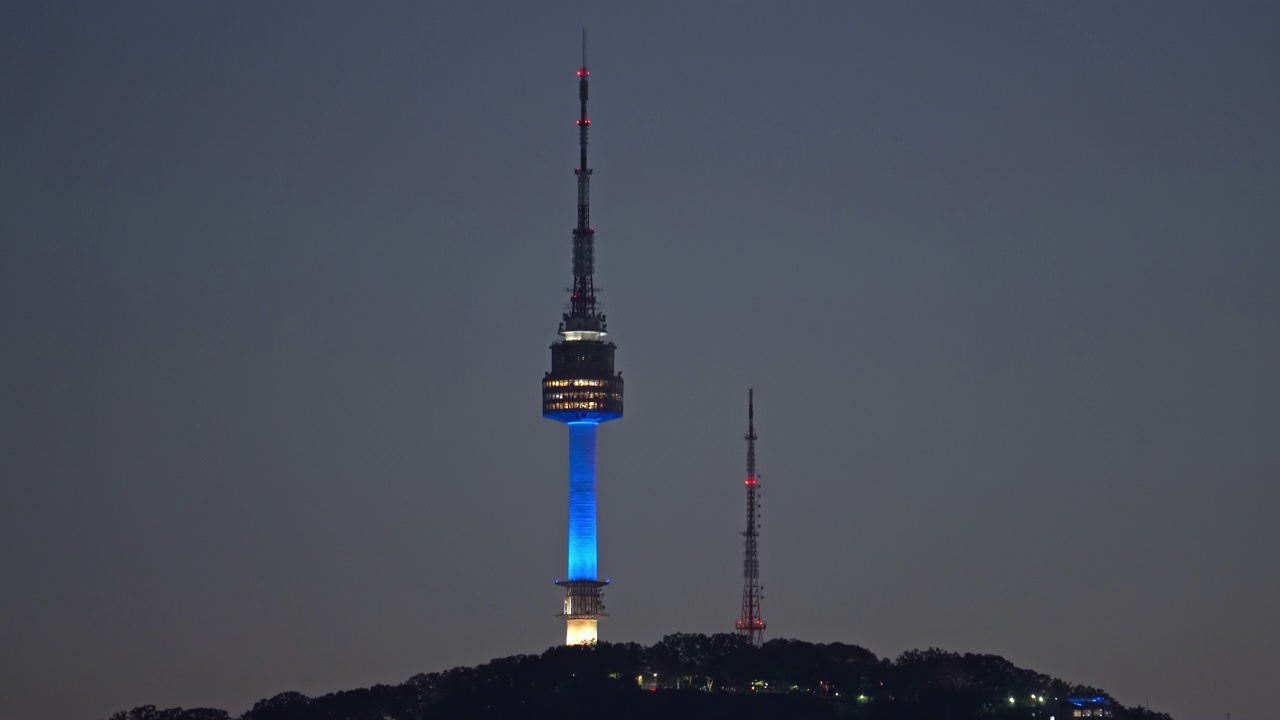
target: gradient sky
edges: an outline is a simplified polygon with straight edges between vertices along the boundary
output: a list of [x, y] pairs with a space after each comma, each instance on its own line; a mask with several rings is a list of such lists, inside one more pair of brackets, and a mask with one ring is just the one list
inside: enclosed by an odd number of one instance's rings
[[728, 632], [739, 614], [747, 387], [755, 386], [763, 501], [761, 555], [768, 636], [856, 643], [886, 657], [926, 646], [991, 654], [1185, 718], [1272, 718], [1280, 658], [1280, 191], [1280, 5], [1273, 3], [210, 3], [5, 3], [0, 15], [0, 717], [30, 720], [97, 718], [140, 704], [223, 707], [234, 713], [285, 689], [315, 695], [546, 648], [560, 641], [567, 489], [566, 428], [539, 418], [539, 386], [569, 284], [579, 27], [590, 27], [597, 278], [627, 385], [626, 418], [600, 429], [601, 576], [613, 578], [601, 639], [650, 643], [673, 631]]

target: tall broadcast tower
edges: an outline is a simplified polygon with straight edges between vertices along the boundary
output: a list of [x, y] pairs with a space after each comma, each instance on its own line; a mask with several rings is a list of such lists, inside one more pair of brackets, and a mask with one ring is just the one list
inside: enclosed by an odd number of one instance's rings
[[623, 416], [623, 378], [614, 371], [615, 343], [605, 341], [606, 317], [598, 311], [593, 278], [594, 229], [590, 226], [589, 183], [592, 171], [586, 166], [589, 122], [587, 113], [588, 85], [584, 30], [582, 67], [578, 70], [580, 107], [579, 130], [580, 164], [575, 170], [577, 181], [577, 227], [573, 230], [572, 253], [573, 283], [569, 308], [558, 329], [561, 339], [551, 345], [552, 363], [542, 382], [543, 416], [569, 425], [569, 515], [567, 579], [555, 581], [567, 591], [562, 615], [567, 624], [566, 645], [596, 642], [598, 620], [605, 615], [602, 594], [609, 580], [599, 581], [597, 574], [596, 456], [597, 425]]
[[749, 392], [749, 421], [748, 432], [745, 438], [747, 442], [747, 476], [745, 483], [747, 494], [747, 526], [743, 533], [745, 540], [744, 583], [741, 616], [736, 626], [737, 632], [748, 639], [753, 644], [759, 646], [763, 641], [763, 635], [766, 625], [761, 616], [761, 595], [759, 583], [759, 566], [757, 550], [759, 510], [757, 493], [759, 486], [755, 465], [755, 443], [757, 436], [754, 430], [753, 388]]

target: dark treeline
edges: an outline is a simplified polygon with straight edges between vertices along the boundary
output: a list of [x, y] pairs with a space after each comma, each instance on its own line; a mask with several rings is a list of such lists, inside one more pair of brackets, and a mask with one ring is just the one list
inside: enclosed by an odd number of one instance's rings
[[[483, 665], [414, 676], [404, 683], [337, 692], [313, 698], [291, 691], [258, 702], [238, 720], [429, 720], [449, 718], [513, 718], [571, 716], [675, 720], [686, 718], [860, 718], [866, 720], [964, 720], [975, 717], [996, 720], [1074, 720], [1068, 697], [1105, 697], [1110, 715], [1121, 720], [1169, 720], [1168, 715], [1121, 706], [1101, 690], [1076, 685], [1018, 667], [998, 656], [928, 650], [907, 652], [895, 660], [879, 659], [865, 648], [839, 643], [817, 644], [779, 638], [756, 648], [737, 635], [672, 634], [649, 648], [633, 643], [603, 643], [590, 647], [554, 647], [539, 655], [521, 655], [494, 660]], [[140, 707], [114, 714], [109, 720], [234, 720], [225, 710]]]

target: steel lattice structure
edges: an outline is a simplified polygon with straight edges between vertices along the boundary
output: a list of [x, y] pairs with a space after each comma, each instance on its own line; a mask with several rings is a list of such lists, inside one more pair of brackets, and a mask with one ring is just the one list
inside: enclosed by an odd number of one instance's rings
[[747, 492], [747, 525], [743, 534], [745, 541], [745, 553], [743, 570], [744, 580], [741, 614], [736, 626], [737, 632], [747, 638], [754, 645], [761, 645], [766, 624], [761, 615], [761, 588], [759, 582], [758, 540], [759, 534], [759, 499], [758, 494], [760, 485], [755, 466], [755, 444], [757, 437], [754, 428], [753, 388], [749, 392], [749, 419], [748, 432], [745, 438], [747, 442], [747, 477], [744, 484]]

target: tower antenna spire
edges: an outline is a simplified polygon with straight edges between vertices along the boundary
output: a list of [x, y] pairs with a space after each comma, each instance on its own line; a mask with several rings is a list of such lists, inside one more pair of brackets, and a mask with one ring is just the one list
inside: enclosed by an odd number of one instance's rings
[[744, 533], [744, 583], [741, 616], [736, 625], [737, 632], [753, 644], [758, 646], [763, 643], [763, 635], [766, 625], [761, 616], [761, 591], [759, 583], [759, 565], [757, 551], [757, 543], [759, 535], [759, 514], [758, 493], [759, 483], [756, 471], [755, 444], [757, 437], [754, 427], [754, 412], [753, 389], [749, 389], [748, 432], [744, 438], [747, 442], [747, 477], [744, 483], [747, 491], [747, 524]]
[[578, 120], [580, 153], [579, 166], [574, 170], [577, 181], [577, 225], [573, 232], [573, 253], [572, 257], [573, 279], [569, 312], [565, 314], [561, 332], [588, 332], [604, 334], [606, 328], [604, 316], [598, 312], [594, 283], [594, 229], [590, 223], [590, 179], [593, 171], [588, 167], [587, 152], [590, 121], [587, 110], [589, 90], [589, 71], [586, 64], [586, 27], [583, 31], [583, 63], [577, 73], [579, 78], [580, 116]]

